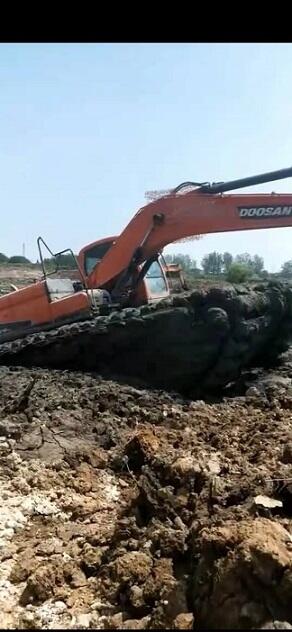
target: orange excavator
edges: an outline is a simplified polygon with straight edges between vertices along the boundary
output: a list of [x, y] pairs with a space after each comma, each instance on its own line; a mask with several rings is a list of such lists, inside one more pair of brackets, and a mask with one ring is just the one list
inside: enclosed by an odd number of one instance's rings
[[[0, 297], [0, 349], [6, 342], [24, 340], [22, 346], [32, 344], [32, 335], [41, 332], [44, 337], [48, 331], [81, 321], [89, 321], [127, 308], [156, 303], [168, 297], [170, 293], [168, 278], [161, 258], [163, 249], [166, 245], [193, 235], [223, 232], [292, 226], [292, 193], [270, 194], [225, 194], [229, 191], [285, 178], [292, 176], [292, 168], [290, 168], [228, 182], [212, 183], [183, 182], [168, 194], [146, 205], [137, 212], [120, 235], [106, 238], [90, 244], [81, 250], [77, 258], [78, 279], [55, 278], [45, 270], [43, 249], [47, 247], [42, 238], [37, 239], [44, 276], [42, 281]], [[60, 255], [72, 251], [68, 250], [55, 254], [56, 262]]]

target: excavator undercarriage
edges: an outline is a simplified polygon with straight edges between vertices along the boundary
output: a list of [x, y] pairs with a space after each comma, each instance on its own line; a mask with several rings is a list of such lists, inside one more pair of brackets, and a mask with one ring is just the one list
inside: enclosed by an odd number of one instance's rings
[[156, 304], [114, 311], [108, 315], [93, 317], [87, 320], [66, 324], [48, 331], [42, 331], [0, 345], [0, 363], [8, 365], [38, 366], [59, 369], [94, 371], [103, 375], [140, 380], [154, 386], [175, 390], [191, 396], [199, 396], [203, 393], [220, 391], [237, 379], [243, 370], [273, 360], [289, 341], [292, 319], [292, 285], [279, 283], [262, 283], [251, 286], [230, 287], [188, 292], [179, 296], [173, 296]]

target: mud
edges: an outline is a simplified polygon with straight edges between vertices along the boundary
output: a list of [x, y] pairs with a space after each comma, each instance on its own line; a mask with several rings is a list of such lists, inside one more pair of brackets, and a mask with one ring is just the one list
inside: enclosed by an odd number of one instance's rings
[[[269, 282], [249, 286], [201, 288], [180, 296], [174, 296], [152, 305], [146, 305], [136, 309], [124, 309], [83, 322], [64, 325], [52, 331], [33, 333], [22, 340], [0, 344], [0, 361], [2, 365], [15, 364], [75, 370], [97, 371], [107, 378], [114, 375], [127, 381], [140, 380], [152, 386], [181, 392], [185, 396], [196, 398], [204, 396], [208, 393], [221, 392], [228, 384], [237, 380], [242, 371], [256, 364], [267, 363], [267, 351], [273, 361], [291, 340], [292, 304], [292, 287], [288, 284]], [[2, 334], [2, 340], [8, 335], [17, 335], [15, 331]]]
[[2, 627], [34, 629], [78, 628], [117, 629], [211, 629], [274, 628], [292, 625], [291, 594], [292, 584], [292, 370], [288, 352], [278, 369], [249, 377], [247, 394], [212, 403], [187, 399], [173, 393], [134, 387], [88, 374], [7, 367], [0, 368], [0, 621]]

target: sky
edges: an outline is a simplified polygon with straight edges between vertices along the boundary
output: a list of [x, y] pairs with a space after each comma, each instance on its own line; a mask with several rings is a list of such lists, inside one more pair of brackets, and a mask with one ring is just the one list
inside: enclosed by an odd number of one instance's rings
[[[24, 243], [26, 257], [37, 260], [36, 238], [41, 235], [54, 252], [70, 247], [76, 252], [92, 241], [121, 232], [136, 211], [145, 204], [145, 191], [171, 188], [183, 181], [216, 181], [229, 180], [292, 166], [292, 44], [0, 44], [0, 182], [1, 218], [0, 251], [8, 255], [21, 254]], [[292, 232], [289, 228], [238, 232], [205, 236], [201, 240], [168, 246], [165, 252], [190, 254], [199, 264], [203, 256], [211, 251], [258, 254], [264, 257], [266, 270], [278, 271], [284, 261], [292, 259]], [[292, 192], [292, 179], [255, 187], [254, 192]]]

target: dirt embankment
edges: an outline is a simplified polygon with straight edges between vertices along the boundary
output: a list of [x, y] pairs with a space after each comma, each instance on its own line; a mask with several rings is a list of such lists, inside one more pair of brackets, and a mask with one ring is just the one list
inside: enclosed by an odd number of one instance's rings
[[2, 626], [47, 629], [61, 627], [132, 629], [162, 628], [192, 629], [277, 627], [279, 621], [292, 624], [291, 597], [292, 567], [292, 408], [291, 369], [282, 383], [271, 381], [264, 392], [252, 386], [247, 396], [212, 404], [193, 402], [171, 394], [126, 386], [94, 376], [42, 370], [9, 369], [2, 367], [0, 371], [0, 497], [2, 509], [0, 519], [0, 605]]

